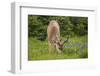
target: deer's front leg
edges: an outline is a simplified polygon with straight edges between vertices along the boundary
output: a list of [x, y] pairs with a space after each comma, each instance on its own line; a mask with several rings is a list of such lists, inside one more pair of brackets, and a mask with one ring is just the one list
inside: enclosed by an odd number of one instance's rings
[[56, 49], [58, 53], [62, 53], [62, 51], [60, 50], [58, 45], [56, 43]]

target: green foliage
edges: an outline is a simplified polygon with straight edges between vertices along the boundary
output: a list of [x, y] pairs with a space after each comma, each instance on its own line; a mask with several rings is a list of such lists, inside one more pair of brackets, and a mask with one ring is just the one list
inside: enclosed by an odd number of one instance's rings
[[60, 26], [60, 30], [61, 36], [63, 36], [70, 35], [71, 37], [76, 36], [82, 36], [87, 34], [88, 32], [88, 18], [86, 17], [78, 17], [64, 16], [40, 16], [28, 15], [28, 34], [29, 36], [38, 37], [41, 35], [47, 34], [46, 30], [47, 32], [47, 27], [50, 21], [53, 20], [57, 20], [57, 22], [58, 22]]

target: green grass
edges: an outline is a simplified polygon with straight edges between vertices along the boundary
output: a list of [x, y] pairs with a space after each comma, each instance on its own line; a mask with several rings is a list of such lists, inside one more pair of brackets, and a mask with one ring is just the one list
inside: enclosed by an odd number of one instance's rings
[[35, 38], [31, 37], [28, 39], [28, 60], [46, 60], [61, 59], [75, 59], [84, 58], [88, 58], [88, 49], [87, 44], [88, 40], [87, 42], [87, 36], [80, 36], [82, 37], [78, 37], [70, 38], [69, 42], [64, 45], [65, 46], [63, 52], [64, 53], [59, 54], [56, 52], [55, 52], [51, 54], [49, 54], [48, 49], [48, 43], [47, 39], [44, 41], [40, 41]]

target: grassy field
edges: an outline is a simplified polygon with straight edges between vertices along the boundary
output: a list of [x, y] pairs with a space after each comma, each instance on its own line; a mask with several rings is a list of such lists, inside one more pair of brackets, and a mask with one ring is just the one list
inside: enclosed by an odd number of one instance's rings
[[88, 43], [87, 38], [88, 40], [87, 36], [80, 36], [82, 37], [78, 37], [70, 38], [68, 43], [65, 44], [64, 47], [63, 53], [59, 54], [56, 52], [55, 52], [51, 54], [49, 54], [48, 49], [48, 43], [47, 39], [44, 41], [40, 41], [35, 38], [31, 37], [28, 39], [28, 60], [46, 60], [61, 59], [75, 59], [84, 58], [88, 58], [88, 46], [87, 45]]

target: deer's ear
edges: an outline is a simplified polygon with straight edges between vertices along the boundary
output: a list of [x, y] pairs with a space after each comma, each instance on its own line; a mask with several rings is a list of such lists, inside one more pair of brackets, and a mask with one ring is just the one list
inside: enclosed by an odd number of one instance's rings
[[62, 41], [62, 38], [60, 38], [60, 41]]

